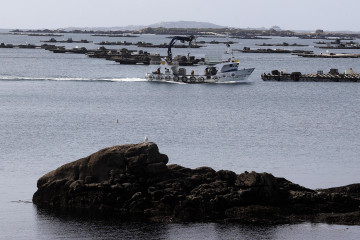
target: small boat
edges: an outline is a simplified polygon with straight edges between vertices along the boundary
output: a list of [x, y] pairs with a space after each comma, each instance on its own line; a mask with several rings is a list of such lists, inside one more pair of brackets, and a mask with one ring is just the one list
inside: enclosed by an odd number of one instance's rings
[[230, 59], [229, 61], [206, 67], [203, 75], [195, 75], [193, 70], [191, 74], [187, 74], [185, 68], [178, 68], [175, 64], [174, 66], [168, 65], [166, 61], [163, 58], [161, 64], [156, 72], [148, 73], [145, 76], [146, 80], [151, 81], [173, 82], [194, 83], [223, 83], [227, 82], [232, 83], [245, 83], [250, 82], [248, 79], [250, 75], [251, 75], [255, 68], [239, 69], [239, 60]]

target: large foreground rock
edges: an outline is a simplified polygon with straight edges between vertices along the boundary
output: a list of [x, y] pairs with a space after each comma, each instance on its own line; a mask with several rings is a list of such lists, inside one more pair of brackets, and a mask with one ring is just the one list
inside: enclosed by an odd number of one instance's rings
[[160, 153], [156, 144], [152, 143], [142, 143], [111, 147], [99, 151], [87, 157], [64, 165], [40, 178], [37, 184], [38, 189], [33, 197], [33, 202], [40, 207], [51, 207], [52, 209], [79, 210], [110, 215], [122, 220], [136, 220], [161, 222], [182, 221], [235, 221], [243, 223], [294, 223], [304, 221], [346, 224], [360, 224], [360, 184], [355, 184], [343, 187], [318, 190], [311, 190], [292, 183], [283, 178], [279, 178], [267, 173], [245, 172], [239, 175], [231, 171], [224, 170], [216, 171], [208, 167], [201, 167], [194, 170], [177, 165], [167, 165], [169, 157]]

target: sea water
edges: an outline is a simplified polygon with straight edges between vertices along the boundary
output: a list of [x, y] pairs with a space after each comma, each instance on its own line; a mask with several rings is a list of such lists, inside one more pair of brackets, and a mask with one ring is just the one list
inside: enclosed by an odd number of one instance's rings
[[[341, 72], [350, 67], [360, 73], [359, 59], [308, 59], [286, 54], [249, 54], [235, 53], [243, 67], [255, 67], [251, 84], [202, 84], [198, 85], [145, 82], [144, 73], [155, 70], [156, 66], [126, 66], [101, 59], [91, 59], [84, 55], [70, 54], [56, 54], [40, 49], [0, 49], [0, 215], [0, 239], [202, 239], [340, 239], [357, 239], [360, 227], [308, 223], [276, 226], [244, 226], [236, 224], [157, 224], [127, 223], [60, 216], [38, 210], [31, 202], [38, 178], [61, 165], [88, 155], [102, 148], [122, 144], [142, 142], [146, 134], [150, 141], [157, 143], [161, 152], [169, 155], [169, 164], [175, 163], [192, 168], [210, 166], [216, 170], [227, 169], [239, 173], [246, 171], [268, 172], [309, 188], [323, 188], [345, 185], [359, 182], [360, 130], [360, 83], [285, 83], [261, 81], [260, 74], [274, 69], [291, 71], [312, 72], [338, 67]], [[320, 51], [311, 40], [301, 40], [294, 38], [274, 38], [270, 40], [241, 40], [231, 48], [240, 50], [245, 46], [255, 48], [255, 44], [287, 42], [312, 45], [308, 47], [287, 48]], [[39, 37], [0, 35], [0, 42], [19, 44], [32, 43], [37, 44], [50, 37]], [[224, 45], [208, 45], [205, 49], [191, 49], [191, 54], [202, 57], [205, 52], [222, 53], [226, 50]], [[164, 36], [147, 35], [125, 40], [134, 42], [141, 41], [164, 43], [170, 40]], [[100, 43], [104, 38], [81, 34], [68, 34], [58, 39], [71, 37], [75, 40], [86, 39]], [[60, 44], [69, 48], [76, 47], [98, 48], [96, 44]], [[153, 53], [166, 54], [166, 49], [143, 49]], [[188, 54], [188, 49], [173, 49], [173, 54]], [[187, 67], [196, 71], [201, 71], [201, 67]]]

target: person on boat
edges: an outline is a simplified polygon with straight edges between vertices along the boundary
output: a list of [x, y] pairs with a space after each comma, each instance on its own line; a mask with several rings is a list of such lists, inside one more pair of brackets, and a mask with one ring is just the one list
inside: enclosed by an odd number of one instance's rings
[[157, 70], [157, 74], [160, 74], [161, 73], [160, 68], [160, 66]]
[[217, 73], [217, 71], [215, 67], [207, 67], [205, 70], [205, 75], [210, 76], [218, 74]]
[[194, 75], [194, 70], [192, 70], [191, 73], [191, 75]]
[[211, 71], [209, 67], [206, 67], [205, 71], [204, 69], [204, 74], [208, 80], [209, 78], [210, 80], [212, 73], [211, 75]]

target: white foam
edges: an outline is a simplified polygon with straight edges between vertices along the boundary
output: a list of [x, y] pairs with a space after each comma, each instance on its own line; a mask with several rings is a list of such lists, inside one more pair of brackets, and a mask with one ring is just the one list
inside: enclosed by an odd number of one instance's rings
[[11, 81], [100, 81], [127, 82], [142, 82], [147, 80], [140, 78], [87, 78], [67, 77], [39, 77], [9, 76], [0, 76], [0, 80]]
[[102, 80], [109, 81], [124, 82], [142, 82], [146, 81], [146, 79], [140, 78], [108, 78], [106, 79], [100, 79]]
[[[12, 76], [8, 76], [4, 75], [6, 76], [0, 76], [0, 82], [1, 80], [8, 81], [70, 81], [97, 82], [95, 81], [102, 82], [100, 81], [107, 82], [144, 82], [148, 81], [144, 78], [87, 78], [65, 77], [34, 77]], [[154, 80], [152, 82], [179, 84], [189, 84], [187, 83], [170, 81]], [[218, 82], [215, 84], [233, 84], [246, 83], [250, 83], [251, 81], [242, 82], [238, 82], [234, 81], [235, 82]], [[215, 83], [210, 83], [213, 84]]]

